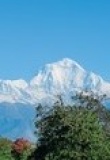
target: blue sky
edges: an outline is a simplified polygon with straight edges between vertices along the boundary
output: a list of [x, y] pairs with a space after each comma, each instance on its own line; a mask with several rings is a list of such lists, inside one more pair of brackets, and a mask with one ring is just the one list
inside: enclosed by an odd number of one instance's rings
[[89, 71], [93, 71], [103, 76], [105, 79], [110, 80], [110, 0], [45, 0], [21, 0], [17, 1], [13, 0], [0, 0], [0, 79], [15, 79], [22, 78], [28, 80], [30, 79], [37, 73], [38, 69], [48, 63], [56, 61], [66, 57], [74, 59], [78, 62], [85, 68]]

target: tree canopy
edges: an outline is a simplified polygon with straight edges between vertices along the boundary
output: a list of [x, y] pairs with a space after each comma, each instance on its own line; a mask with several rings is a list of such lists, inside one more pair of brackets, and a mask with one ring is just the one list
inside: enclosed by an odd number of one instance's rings
[[[109, 134], [106, 132], [109, 131], [108, 126], [109, 123], [110, 125], [110, 115], [108, 110], [102, 105], [101, 100], [96, 97], [89, 95], [91, 96], [85, 95], [86, 96], [82, 95], [76, 97], [77, 103], [74, 103], [74, 105], [70, 105], [66, 106], [62, 103], [56, 104], [46, 114], [41, 117], [40, 113], [40, 119], [36, 123], [38, 139], [38, 146], [35, 152], [34, 151], [34, 156], [36, 160], [91, 160], [109, 160], [110, 154], [110, 141]], [[41, 109], [40, 112], [41, 113]]]

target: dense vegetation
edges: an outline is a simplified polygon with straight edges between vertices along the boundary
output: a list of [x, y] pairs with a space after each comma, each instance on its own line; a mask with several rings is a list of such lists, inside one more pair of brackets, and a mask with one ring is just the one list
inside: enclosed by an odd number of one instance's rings
[[31, 145], [29, 141], [22, 139], [17, 139], [17, 140], [13, 142], [4, 138], [0, 138], [0, 160], [27, 160], [27, 157], [31, 154], [32, 150], [33, 147]]
[[92, 95], [85, 95], [81, 94], [71, 98], [74, 100], [72, 105], [65, 106], [60, 96], [59, 101], [53, 106], [48, 110], [44, 112], [42, 107], [40, 104], [37, 108], [36, 127], [36, 133], [38, 138], [36, 147], [33, 152], [33, 146], [27, 141], [23, 139], [19, 139], [14, 142], [4, 139], [0, 138], [0, 160], [110, 160], [110, 112], [107, 108], [103, 106], [102, 99], [103, 101], [104, 96], [100, 97]]
[[104, 97], [98, 97], [91, 95], [89, 96], [85, 95], [85, 96], [81, 94], [81, 95], [74, 97], [74, 105], [66, 106], [63, 103], [61, 99], [60, 98], [60, 103], [55, 104], [55, 106], [50, 110], [45, 113], [46, 114], [42, 113], [42, 106], [38, 107], [39, 115], [39, 122], [37, 119], [36, 126], [37, 127], [38, 145], [36, 151], [32, 154], [33, 159], [38, 160], [110, 160], [110, 135], [109, 137], [110, 129], [110, 112], [103, 106], [101, 102], [103, 98]]

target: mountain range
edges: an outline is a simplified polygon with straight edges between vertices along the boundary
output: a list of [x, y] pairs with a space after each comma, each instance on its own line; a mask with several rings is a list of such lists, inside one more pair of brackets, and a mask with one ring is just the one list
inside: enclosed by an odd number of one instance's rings
[[85, 69], [81, 67], [78, 63], [70, 59], [66, 58], [62, 60], [54, 63], [45, 65], [43, 69], [39, 71], [37, 75], [28, 82], [22, 79], [16, 80], [0, 80], [0, 134], [1, 136], [13, 139], [19, 138], [23, 137], [33, 141], [35, 140], [34, 131], [34, 121], [36, 112], [35, 109], [40, 102], [43, 106], [50, 105], [57, 101], [58, 95], [62, 95], [63, 99], [64, 99], [65, 103], [69, 103], [72, 95], [77, 92], [85, 91], [86, 90], [91, 91], [99, 95], [106, 95], [109, 100], [110, 96], [110, 83], [104, 80], [100, 76], [95, 74], [96, 73], [86, 71]]

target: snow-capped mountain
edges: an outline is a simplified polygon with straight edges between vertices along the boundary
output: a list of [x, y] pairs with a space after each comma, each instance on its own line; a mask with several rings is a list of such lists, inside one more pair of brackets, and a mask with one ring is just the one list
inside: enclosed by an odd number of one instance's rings
[[30, 82], [26, 82], [26, 81], [21, 79], [19, 80], [0, 80], [0, 103], [18, 103], [29, 104], [33, 105], [43, 101], [44, 98], [44, 101], [47, 97], [54, 98], [56, 94], [57, 95], [62, 94], [66, 96], [70, 92], [80, 91], [86, 89], [91, 90], [100, 94], [106, 94], [109, 98], [110, 96], [110, 83], [105, 81], [99, 76], [91, 72], [90, 73], [88, 72], [84, 69], [76, 62], [70, 59], [65, 58], [61, 61], [50, 64], [47, 64], [42, 70], [38, 72], [38, 75], [33, 78]]
[[96, 93], [101, 95], [106, 94], [109, 99], [110, 97], [110, 83], [105, 81], [99, 76], [94, 73], [90, 72], [89, 72], [84, 69], [76, 62], [70, 59], [65, 58], [61, 61], [50, 64], [48, 64], [40, 71], [38, 73], [30, 82], [26, 82], [26, 81], [21, 79], [19, 80], [0, 80], [0, 125], [2, 125], [1, 129], [0, 130], [0, 135], [12, 138], [12, 139], [20, 137], [24, 137], [32, 140], [34, 138], [33, 133], [33, 122], [35, 114], [35, 107], [39, 103], [46, 104], [46, 103], [50, 104], [55, 102], [57, 99], [57, 95], [61, 95], [63, 96], [66, 103], [69, 103], [70, 98], [75, 92], [79, 92], [85, 90], [91, 90]]

